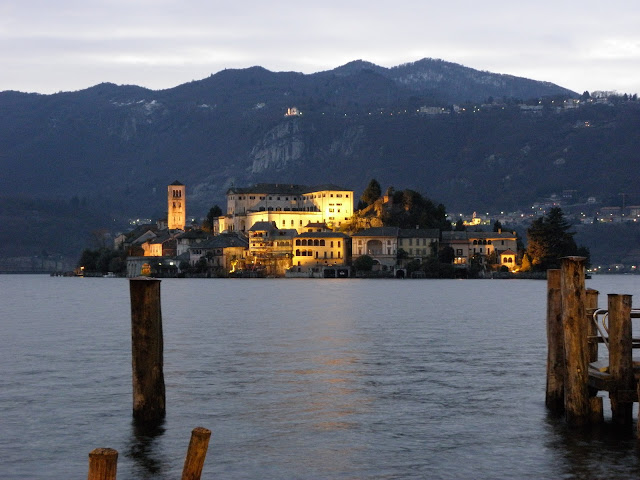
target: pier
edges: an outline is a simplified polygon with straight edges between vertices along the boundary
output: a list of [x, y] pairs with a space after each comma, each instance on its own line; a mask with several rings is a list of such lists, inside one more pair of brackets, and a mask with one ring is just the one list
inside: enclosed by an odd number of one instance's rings
[[611, 405], [611, 415], [614, 426], [630, 430], [633, 423], [633, 403], [638, 401], [640, 388], [640, 363], [633, 360], [633, 349], [640, 349], [640, 338], [633, 338], [632, 320], [640, 317], [640, 310], [632, 308], [632, 295], [613, 293], [607, 295], [607, 308], [598, 308], [599, 291], [585, 288], [585, 259], [581, 257], [567, 257], [562, 259], [561, 269], [547, 270], [547, 341], [548, 345], [546, 401], [547, 408], [555, 413], [564, 415], [568, 425], [581, 427], [603, 423], [603, 398], [598, 392], [607, 392]]

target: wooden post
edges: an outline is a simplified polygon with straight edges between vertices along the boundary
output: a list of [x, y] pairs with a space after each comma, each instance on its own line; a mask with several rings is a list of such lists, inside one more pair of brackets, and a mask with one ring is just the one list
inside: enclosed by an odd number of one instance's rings
[[598, 301], [599, 291], [592, 289], [586, 289], [586, 309], [588, 332], [589, 339], [588, 343], [589, 347], [589, 363], [598, 361], [598, 350], [599, 344], [596, 337], [598, 336], [598, 330], [596, 325], [593, 320], [593, 312], [598, 309]]
[[564, 336], [565, 364], [565, 416], [567, 423], [573, 426], [583, 426], [589, 423], [590, 415], [590, 403], [588, 389], [588, 352], [585, 304], [585, 257], [563, 257], [561, 265], [562, 319]]
[[89, 453], [89, 465], [88, 480], [115, 480], [116, 478], [118, 451], [110, 448], [97, 448]]
[[545, 404], [549, 410], [558, 414], [564, 412], [564, 385], [565, 369], [564, 346], [564, 337], [562, 323], [561, 269], [548, 269], [547, 274], [547, 322], [546, 326], [547, 336], [547, 376]]
[[182, 476], [182, 480], [200, 480], [211, 434], [211, 431], [202, 427], [197, 427], [193, 429], [187, 453], [184, 464]]
[[[588, 336], [588, 363], [597, 362], [599, 352], [598, 329], [593, 319], [593, 314], [598, 308], [598, 299], [599, 293], [596, 289], [586, 289], [586, 320]], [[600, 424], [604, 423], [604, 419], [603, 398], [597, 396], [597, 389], [589, 387], [590, 403], [590, 424]]]
[[632, 425], [632, 410], [633, 404], [629, 400], [629, 396], [636, 388], [632, 359], [632, 334], [631, 315], [632, 295], [608, 294], [609, 354], [609, 369], [613, 383], [610, 393], [613, 423], [617, 425]]
[[135, 278], [130, 280], [132, 335], [133, 406], [133, 415], [135, 420], [146, 422], [157, 422], [165, 417], [165, 388], [163, 370], [163, 341], [160, 290], [160, 280], [144, 278]]

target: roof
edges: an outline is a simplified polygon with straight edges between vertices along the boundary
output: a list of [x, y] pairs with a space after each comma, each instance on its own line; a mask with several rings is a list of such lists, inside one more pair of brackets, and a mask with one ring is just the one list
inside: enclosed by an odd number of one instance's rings
[[383, 237], [397, 237], [400, 229], [397, 227], [374, 227], [362, 231], [352, 235], [352, 237], [370, 237], [374, 236]]
[[440, 230], [436, 229], [399, 229], [399, 238], [440, 238]]
[[443, 231], [442, 234], [442, 238], [443, 242], [450, 241], [465, 241], [465, 243], [468, 239], [467, 232], [465, 231]]
[[499, 255], [515, 255], [517, 254], [510, 249], [506, 249], [508, 250], [501, 251], [500, 250]]
[[199, 239], [211, 237], [212, 235], [202, 230], [190, 230], [185, 232], [178, 235], [177, 238], [182, 239]]
[[515, 238], [516, 234], [512, 232], [467, 232], [469, 239], [484, 239], [505, 238]]
[[485, 239], [512, 239], [516, 238], [516, 234], [509, 232], [479, 232], [457, 231], [442, 231], [442, 237], [443, 241], [462, 240]]
[[248, 248], [248, 242], [234, 234], [221, 234], [213, 237], [205, 242], [193, 247], [194, 248], [204, 249], [237, 247]]
[[311, 186], [296, 184], [281, 184], [259, 183], [249, 187], [232, 187], [228, 189], [227, 194], [262, 194], [301, 195], [313, 192], [332, 190], [337, 191], [353, 191], [333, 184], [324, 184], [315, 186]]
[[295, 235], [295, 238], [349, 238], [349, 236], [341, 232], [334, 232], [329, 231], [325, 232], [306, 232]]
[[254, 223], [252, 227], [248, 230], [251, 231], [273, 231], [278, 230], [277, 225], [276, 227], [275, 222], [264, 221], [260, 221], [255, 223]]
[[305, 228], [327, 228], [327, 226], [326, 222], [308, 222]]
[[177, 180], [174, 181], [174, 182], [169, 185], [172, 186], [184, 186], [184, 184], [183, 184]]

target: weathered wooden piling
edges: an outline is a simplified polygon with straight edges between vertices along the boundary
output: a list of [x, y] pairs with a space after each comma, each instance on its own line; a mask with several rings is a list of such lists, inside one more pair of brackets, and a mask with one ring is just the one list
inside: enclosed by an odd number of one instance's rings
[[598, 332], [597, 327], [593, 320], [593, 314], [598, 308], [598, 301], [599, 293], [597, 290], [588, 288], [586, 291], [586, 303], [585, 305], [587, 318], [588, 336], [589, 362], [596, 362], [598, 359], [598, 354], [599, 344], [597, 339], [598, 337]]
[[580, 426], [588, 424], [590, 420], [590, 403], [588, 387], [588, 345], [585, 302], [586, 298], [585, 289], [585, 257], [563, 257], [561, 265], [562, 319], [564, 338], [565, 370], [565, 417], [568, 424], [575, 426]]
[[163, 369], [163, 337], [160, 292], [160, 280], [145, 278], [130, 279], [132, 339], [133, 403], [133, 416], [137, 421], [148, 422], [156, 422], [165, 417], [165, 389]]
[[564, 411], [564, 385], [565, 369], [564, 346], [564, 336], [562, 322], [561, 269], [549, 269], [547, 273], [547, 323], [546, 327], [547, 333], [547, 378], [545, 404], [552, 412], [560, 414]]
[[89, 454], [89, 463], [88, 480], [116, 480], [117, 464], [118, 453], [116, 450], [109, 448], [99, 448], [92, 450]]
[[[599, 350], [598, 329], [593, 319], [593, 314], [598, 308], [598, 301], [599, 293], [597, 290], [588, 288], [586, 291], [586, 301], [585, 305], [588, 342], [588, 361], [589, 363], [598, 361]], [[590, 423], [595, 424], [599, 424], [604, 422], [603, 398], [597, 396], [598, 390], [594, 388], [588, 388], [590, 399]]]
[[211, 435], [211, 431], [202, 427], [197, 427], [193, 429], [187, 453], [184, 464], [182, 476], [182, 480], [200, 480], [208, 447], [209, 440]]
[[609, 354], [609, 369], [612, 379], [612, 386], [610, 392], [613, 423], [620, 426], [630, 426], [632, 422], [633, 395], [635, 395], [636, 383], [633, 371], [632, 352], [632, 336], [631, 313], [632, 295], [608, 294]]

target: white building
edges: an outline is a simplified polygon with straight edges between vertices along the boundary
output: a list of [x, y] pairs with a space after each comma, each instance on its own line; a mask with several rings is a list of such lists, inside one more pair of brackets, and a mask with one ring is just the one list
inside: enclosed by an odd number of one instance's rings
[[233, 187], [227, 191], [227, 214], [218, 218], [214, 228], [215, 233], [236, 231], [246, 232], [257, 222], [274, 223], [280, 229], [296, 229], [300, 234], [308, 223], [326, 223], [329, 228], [336, 230], [349, 221], [353, 213], [353, 191], [333, 185], [308, 186], [287, 184], [258, 184], [252, 187], [244, 188]]

